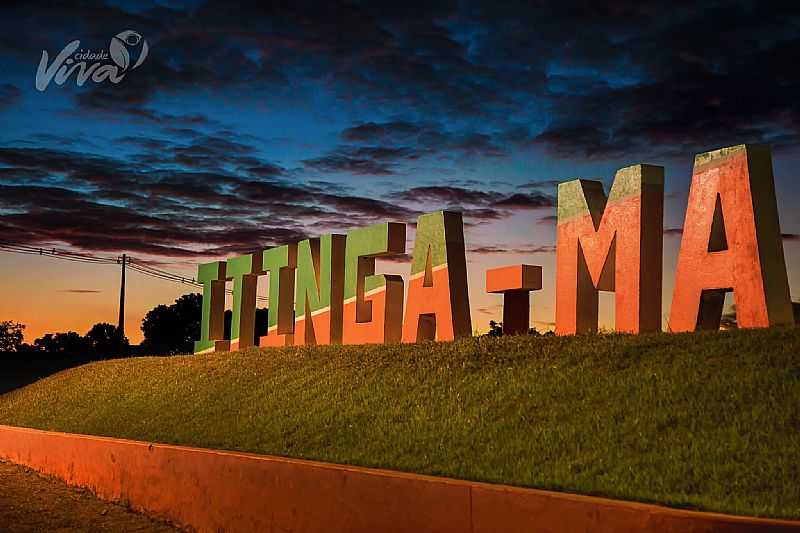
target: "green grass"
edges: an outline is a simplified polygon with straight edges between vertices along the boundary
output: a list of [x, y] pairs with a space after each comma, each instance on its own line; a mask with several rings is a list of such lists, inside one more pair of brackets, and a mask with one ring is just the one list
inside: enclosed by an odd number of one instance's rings
[[747, 515], [800, 518], [800, 328], [672, 335], [600, 335], [560, 338], [472, 339], [460, 342], [394, 346], [360, 346], [257, 350], [242, 353], [104, 361], [68, 370], [0, 397], [0, 423], [37, 428], [280, 455], [596, 495]]

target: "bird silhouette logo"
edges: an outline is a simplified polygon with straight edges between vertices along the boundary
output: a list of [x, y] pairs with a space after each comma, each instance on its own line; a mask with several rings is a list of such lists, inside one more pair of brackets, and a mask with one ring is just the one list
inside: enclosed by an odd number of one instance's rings
[[[119, 33], [111, 39], [109, 47], [109, 54], [114, 62], [123, 72], [129, 70], [134, 70], [143, 63], [147, 56], [149, 49], [147, 41], [137, 32], [131, 30], [127, 30]], [[136, 59], [131, 67], [132, 55]]]

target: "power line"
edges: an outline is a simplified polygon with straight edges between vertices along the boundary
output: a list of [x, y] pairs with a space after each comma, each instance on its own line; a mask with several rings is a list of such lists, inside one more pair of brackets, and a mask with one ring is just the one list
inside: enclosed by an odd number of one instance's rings
[[[95, 264], [110, 264], [121, 265], [123, 258], [119, 257], [100, 256], [54, 248], [37, 247], [0, 240], [0, 252], [7, 252], [25, 255], [33, 255], [80, 263]], [[154, 278], [184, 284], [197, 288], [202, 288], [203, 284], [198, 282], [192, 277], [188, 277], [151, 266], [145, 262], [131, 257], [127, 257], [123, 266], [142, 274]], [[268, 302], [268, 297], [257, 296], [257, 301]], [[226, 288], [226, 293], [233, 294], [233, 290]]]
[[94, 256], [87, 254], [82, 254], [54, 248], [44, 248], [18, 244], [5, 241], [0, 241], [0, 250], [27, 255], [47, 256], [63, 260], [90, 263], [119, 264], [118, 258]]
[[[203, 284], [194, 279], [150, 266], [137, 259], [129, 258], [128, 267], [142, 274], [157, 278], [180, 283], [190, 285], [195, 287], [202, 288]], [[268, 302], [268, 297], [262, 296], [257, 296], [256, 299], [263, 302]], [[226, 289], [227, 294], [233, 294], [232, 289]]]
[[71, 251], [52, 247], [47, 248], [43, 247], [39, 247], [2, 240], [0, 240], [0, 245], [8, 247], [12, 247], [20, 250], [36, 252], [38, 254], [52, 254], [70, 256], [79, 258], [99, 260], [111, 262], [116, 262], [117, 258], [105, 256], [99, 256]]

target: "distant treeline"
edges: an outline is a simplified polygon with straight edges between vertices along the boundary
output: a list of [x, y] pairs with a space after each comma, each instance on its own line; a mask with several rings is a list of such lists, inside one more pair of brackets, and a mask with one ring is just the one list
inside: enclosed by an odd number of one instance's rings
[[[142, 321], [141, 328], [144, 338], [140, 345], [131, 345], [126, 337], [119, 332], [117, 327], [108, 323], [97, 323], [83, 335], [73, 331], [46, 334], [30, 343], [24, 342], [25, 325], [11, 321], [0, 322], [0, 352], [4, 359], [21, 355], [32, 356], [41, 355], [50, 358], [67, 358], [76, 363], [124, 356], [192, 354], [194, 340], [199, 339], [202, 297], [198, 294], [190, 293], [179, 297], [172, 305], [159, 305], [149, 311]], [[255, 340], [266, 334], [268, 325], [268, 309], [259, 307], [256, 312]], [[232, 314], [230, 310], [225, 312], [225, 336], [230, 337]]]

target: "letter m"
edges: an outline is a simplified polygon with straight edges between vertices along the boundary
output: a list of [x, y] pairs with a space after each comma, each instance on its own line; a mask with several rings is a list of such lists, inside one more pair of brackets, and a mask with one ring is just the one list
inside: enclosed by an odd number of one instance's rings
[[556, 334], [571, 334], [596, 331], [598, 326], [598, 291], [615, 291], [615, 322], [617, 331], [634, 333], [661, 329], [663, 212], [664, 167], [645, 165], [635, 165], [618, 171], [607, 199], [601, 181], [575, 180], [559, 184], [558, 192], [558, 216], [556, 246]]

